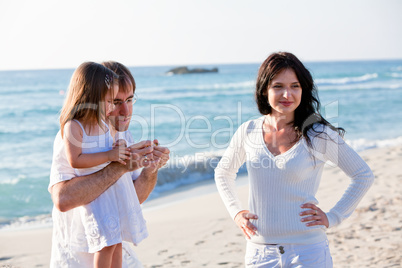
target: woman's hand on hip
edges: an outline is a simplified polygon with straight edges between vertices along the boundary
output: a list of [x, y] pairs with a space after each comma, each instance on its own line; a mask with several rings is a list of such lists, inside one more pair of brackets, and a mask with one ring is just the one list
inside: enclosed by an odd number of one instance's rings
[[[305, 225], [309, 227], [319, 225], [323, 225], [328, 228], [329, 226], [329, 222], [326, 213], [323, 212], [320, 208], [315, 205], [310, 203], [306, 203], [306, 204], [301, 205], [301, 208], [308, 209], [303, 211], [299, 214], [302, 218], [301, 219], [302, 222], [307, 222]], [[303, 217], [306, 216], [308, 217]]]
[[250, 221], [250, 219], [257, 220], [258, 218], [258, 216], [252, 213], [251, 214], [248, 210], [244, 210], [242, 211], [241, 211], [236, 215], [234, 220], [237, 225], [243, 232], [246, 237], [246, 238], [250, 239], [250, 236], [255, 235], [257, 230], [257, 229]]

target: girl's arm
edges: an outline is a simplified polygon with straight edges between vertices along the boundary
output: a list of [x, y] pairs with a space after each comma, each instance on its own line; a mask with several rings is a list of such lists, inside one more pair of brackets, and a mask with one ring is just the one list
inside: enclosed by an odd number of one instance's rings
[[129, 159], [129, 150], [125, 147], [116, 147], [109, 151], [89, 154], [82, 153], [82, 143], [83, 133], [81, 128], [78, 123], [73, 121], [70, 121], [66, 123], [64, 130], [64, 135], [63, 140], [65, 144], [67, 158], [70, 165], [74, 168], [88, 168], [96, 166], [105, 163], [109, 161], [117, 161], [125, 165], [124, 159]]

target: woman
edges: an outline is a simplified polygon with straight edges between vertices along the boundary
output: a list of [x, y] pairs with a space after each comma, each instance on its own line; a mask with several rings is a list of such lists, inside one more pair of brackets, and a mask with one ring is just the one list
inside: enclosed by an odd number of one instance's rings
[[[246, 267], [332, 267], [332, 262], [325, 233], [326, 229], [337, 225], [350, 216], [375, 179], [369, 167], [342, 139], [343, 129], [334, 127], [320, 115], [318, 97], [311, 74], [293, 54], [284, 52], [271, 54], [260, 67], [257, 79], [255, 96], [259, 111], [263, 116], [257, 119], [248, 121], [241, 125], [232, 138], [231, 142], [215, 171], [215, 180], [221, 196], [231, 216], [247, 238]], [[328, 161], [333, 162], [351, 178], [351, 183], [342, 197], [330, 211], [325, 213], [317, 206], [318, 201], [315, 197], [321, 177], [324, 165]], [[235, 188], [235, 180], [238, 169], [246, 161], [250, 184], [249, 211], [241, 206]]]

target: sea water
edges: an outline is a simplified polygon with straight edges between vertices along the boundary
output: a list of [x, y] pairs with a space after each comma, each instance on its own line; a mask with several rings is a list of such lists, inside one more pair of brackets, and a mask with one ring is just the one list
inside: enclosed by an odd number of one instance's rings
[[[213, 170], [235, 131], [241, 123], [261, 116], [258, 112], [254, 99], [255, 82], [259, 64], [235, 64], [230, 65], [216, 65], [188, 66], [206, 68], [218, 67], [219, 73], [175, 75], [166, 75], [167, 70], [176, 66], [136, 67], [130, 68], [136, 80], [138, 100], [134, 106], [130, 129], [136, 141], [158, 138], [160, 144], [168, 147], [171, 151], [169, 164], [161, 170], [156, 188], [150, 198], [156, 199], [162, 193], [179, 187], [213, 179]], [[0, 76], [0, 228], [40, 222], [48, 223], [52, 205], [48, 188], [54, 138], [59, 129], [58, 117], [65, 98], [70, 78], [74, 70], [1, 71]], [[402, 144], [402, 60], [387, 61], [331, 62], [307, 62], [306, 65], [311, 72], [315, 80], [322, 106], [321, 112], [331, 123], [346, 130], [345, 140], [357, 151], [372, 148]]]

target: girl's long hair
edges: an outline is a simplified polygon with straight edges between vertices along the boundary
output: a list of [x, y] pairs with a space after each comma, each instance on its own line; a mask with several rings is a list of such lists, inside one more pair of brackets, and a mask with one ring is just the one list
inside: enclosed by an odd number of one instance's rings
[[271, 114], [272, 109], [268, 102], [267, 94], [268, 88], [273, 78], [281, 71], [287, 69], [292, 69], [296, 75], [302, 88], [301, 104], [296, 109], [294, 115], [294, 120], [292, 123], [297, 135], [297, 139], [304, 137], [310, 147], [312, 147], [310, 138], [308, 135], [309, 130], [311, 130], [318, 134], [323, 132], [322, 131], [314, 129], [314, 124], [317, 123], [327, 126], [336, 131], [343, 137], [345, 130], [342, 128], [337, 128], [330, 124], [320, 113], [320, 104], [316, 88], [311, 74], [298, 58], [290, 52], [278, 52], [270, 55], [262, 64], [259, 69], [256, 85], [255, 99], [260, 113], [264, 115]]
[[118, 82], [118, 77], [114, 72], [98, 63], [90, 62], [84, 62], [75, 70], [70, 81], [68, 92], [60, 115], [60, 121], [61, 135], [63, 136], [64, 127], [67, 122], [73, 119], [81, 120], [85, 122], [96, 123], [102, 127], [101, 120], [105, 112], [103, 102], [108, 91], [113, 90], [113, 85]]

